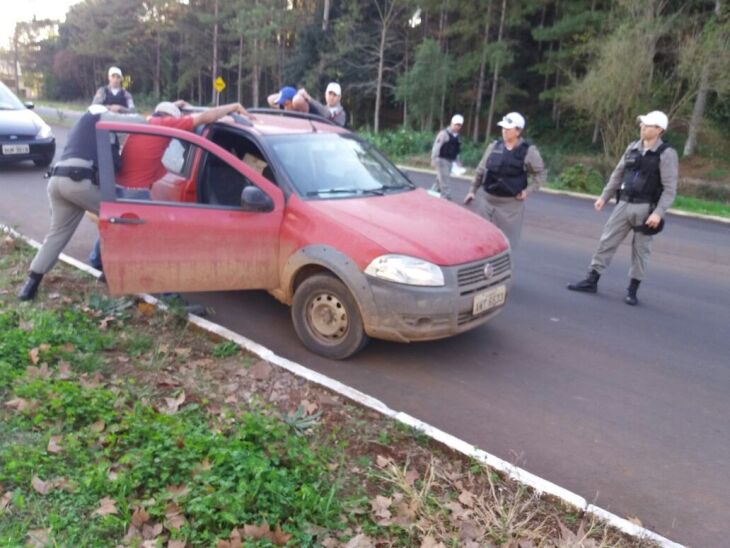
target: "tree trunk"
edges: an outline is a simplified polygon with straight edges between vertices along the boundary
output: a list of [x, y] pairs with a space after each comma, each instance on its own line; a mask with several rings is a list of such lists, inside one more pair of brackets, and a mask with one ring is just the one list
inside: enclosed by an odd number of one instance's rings
[[[552, 117], [556, 129], [559, 129], [560, 125], [560, 116], [561, 112], [557, 94], [560, 83], [560, 73], [559, 69], [556, 69], [555, 80], [555, 93], [553, 94]], [[562, 41], [558, 41], [558, 58], [560, 58], [560, 54], [562, 47]]]
[[327, 31], [329, 23], [329, 18], [331, 3], [330, 5], [330, 0], [324, 0], [324, 4], [322, 24], [322, 31]]
[[[494, 67], [493, 76], [492, 89], [488, 114], [486, 135], [488, 141], [491, 131], [498, 87], [499, 71], [499, 63], [497, 62]], [[497, 43], [500, 44], [502, 40], [507, 4], [507, 0], [502, 0], [501, 12]]]
[[683, 152], [683, 156], [686, 157], [693, 155], [696, 148], [698, 130], [702, 122], [709, 88], [709, 70], [707, 65], [704, 65], [701, 73], [700, 83], [689, 124], [688, 135]]
[[[213, 52], [212, 65], [211, 84], [213, 84], [218, 76], [218, 14], [219, 4], [218, 0], [215, 0], [214, 5], [214, 15], [213, 38]], [[214, 102], [216, 106], [219, 104], [219, 93], [213, 87], [213, 92]]]
[[382, 97], [382, 88], [384, 69], [384, 62], [385, 46], [387, 34], [387, 25], [383, 22], [380, 35], [380, 41], [378, 53], [378, 69], [376, 87], [376, 94], [373, 129], [375, 133], [379, 133], [379, 119]]
[[595, 145], [598, 141], [598, 139], [600, 135], [600, 124], [597, 122], [595, 122], [594, 127], [592, 139], [592, 144]]
[[15, 83], [15, 95], [20, 97], [20, 83], [19, 64], [18, 41], [17, 34], [13, 41], [13, 54], [14, 52], [13, 64]]
[[[440, 19], [439, 40], [442, 52], [448, 55], [448, 42], [445, 37], [445, 35], [448, 23], [448, 0], [443, 0]], [[445, 123], [445, 109], [447, 86], [448, 74], [449, 66], [441, 67], [442, 79], [442, 89], [439, 113], [440, 127], [444, 127]]]
[[243, 58], [244, 38], [242, 33], [239, 37], [238, 65], [237, 68], [237, 102], [242, 104], [242, 72]]
[[158, 102], [161, 96], [161, 86], [160, 82], [161, 76], [161, 39], [159, 29], [156, 33], [156, 48], [155, 71], [153, 89], [154, 96]]
[[489, 43], [489, 32], [491, 20], [491, 14], [492, 0], [489, 0], [487, 8], [486, 18], [484, 26], [484, 33], [482, 45], [482, 56], [480, 64], [479, 75], [475, 105], [474, 125], [472, 135], [473, 140], [478, 141], [480, 125], [479, 123], [482, 105], [482, 101], [484, 89], [487, 60], [487, 47]]

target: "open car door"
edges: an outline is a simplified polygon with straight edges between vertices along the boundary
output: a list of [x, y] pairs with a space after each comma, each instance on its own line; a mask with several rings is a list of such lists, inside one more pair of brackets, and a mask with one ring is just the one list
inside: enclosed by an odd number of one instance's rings
[[[270, 289], [278, 286], [279, 233], [285, 202], [281, 190], [234, 156], [215, 144], [193, 133], [160, 126], [101, 121], [97, 125], [97, 140], [99, 156], [99, 171], [102, 199], [99, 221], [104, 271], [112, 294], [147, 292], [185, 292], [240, 289]], [[215, 181], [206, 181], [207, 186], [225, 183], [246, 191], [242, 193], [252, 199], [242, 205], [241, 191], [226, 203], [206, 203], [179, 201], [163, 201], [152, 197], [141, 199], [118, 197], [115, 182], [111, 143], [112, 132], [129, 134], [129, 138], [136, 136], [158, 136], [184, 143], [186, 153], [196, 155], [196, 161], [185, 162], [190, 172], [185, 175], [194, 186], [204, 170], [208, 177], [216, 177]], [[219, 169], [198, 169], [201, 162], [215, 162]]]

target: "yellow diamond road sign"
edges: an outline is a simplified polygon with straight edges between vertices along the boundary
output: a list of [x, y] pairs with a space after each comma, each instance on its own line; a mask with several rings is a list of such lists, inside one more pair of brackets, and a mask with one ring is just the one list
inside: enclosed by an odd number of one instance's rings
[[214, 87], [218, 93], [220, 93], [225, 89], [226, 85], [226, 84], [222, 77], [219, 76], [214, 82]]

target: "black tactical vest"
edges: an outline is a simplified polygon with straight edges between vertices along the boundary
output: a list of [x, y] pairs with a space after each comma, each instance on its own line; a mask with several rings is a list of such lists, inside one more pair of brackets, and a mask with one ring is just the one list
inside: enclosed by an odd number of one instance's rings
[[460, 139], [459, 135], [454, 135], [450, 132], [446, 132], [449, 137], [449, 140], [442, 144], [439, 153], [439, 157], [450, 160], [455, 160], [458, 156], [460, 152]]
[[523, 141], [520, 145], [508, 151], [501, 139], [496, 142], [486, 164], [487, 170], [484, 185], [486, 192], [497, 196], [514, 197], [527, 187], [528, 178], [524, 163], [527, 152], [530, 145], [527, 141]]
[[622, 195], [634, 201], [650, 203], [657, 203], [663, 191], [659, 167], [661, 154], [670, 146], [665, 141], [654, 151], [648, 150], [642, 155], [641, 150], [633, 148], [624, 155], [624, 176], [620, 191]]
[[121, 89], [117, 94], [113, 94], [109, 86], [104, 86], [105, 97], [102, 104], [106, 106], [113, 105], [119, 105], [126, 108], [127, 106], [127, 100], [125, 90]]

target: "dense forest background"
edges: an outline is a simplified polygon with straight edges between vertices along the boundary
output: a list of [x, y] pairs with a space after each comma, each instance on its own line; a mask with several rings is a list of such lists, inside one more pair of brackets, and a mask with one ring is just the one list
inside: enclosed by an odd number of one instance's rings
[[[150, 104], [159, 99], [183, 98], [199, 104], [239, 101], [248, 106], [259, 106], [282, 85], [305, 86], [313, 96], [321, 96], [328, 81], [340, 81], [350, 126], [378, 133], [381, 129], [400, 127], [431, 131], [446, 124], [454, 112], [466, 117], [465, 133], [475, 142], [496, 135], [495, 123], [507, 110], [523, 111], [533, 132], [547, 131], [598, 147], [608, 157], [616, 157], [636, 134], [635, 114], [659, 108], [669, 113], [673, 128], [682, 131], [684, 155], [692, 155], [698, 145], [698, 130], [707, 122], [727, 128], [730, 120], [730, 18], [726, 1], [718, 0], [87, 0], [71, 7], [64, 22], [38, 20], [18, 24], [12, 46], [1, 54], [21, 69], [24, 82], [50, 100], [90, 100], [112, 64], [122, 67], [137, 103]], [[228, 85], [218, 98], [212, 83], [220, 75]]]

